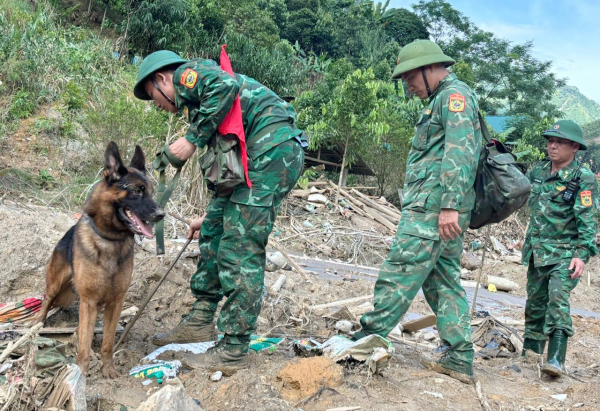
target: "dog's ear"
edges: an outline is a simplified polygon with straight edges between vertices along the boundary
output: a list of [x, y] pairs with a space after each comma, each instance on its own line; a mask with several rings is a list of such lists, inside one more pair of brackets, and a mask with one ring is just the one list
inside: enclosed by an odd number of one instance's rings
[[107, 182], [113, 182], [118, 180], [122, 178], [127, 172], [127, 168], [124, 166], [120, 156], [118, 148], [115, 142], [111, 141], [108, 145], [106, 149], [105, 156], [105, 167], [103, 173]]
[[134, 155], [129, 166], [130, 167], [134, 168], [140, 171], [145, 175], [146, 174], [145, 161], [145, 157], [141, 148], [139, 145], [136, 145]]

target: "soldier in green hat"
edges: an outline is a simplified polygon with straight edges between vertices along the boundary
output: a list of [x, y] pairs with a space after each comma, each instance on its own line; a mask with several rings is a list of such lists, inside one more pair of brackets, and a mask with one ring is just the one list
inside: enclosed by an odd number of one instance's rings
[[559, 120], [543, 134], [547, 141], [548, 157], [539, 163], [529, 174], [532, 187], [529, 203], [531, 210], [530, 220], [522, 253], [522, 263], [528, 265], [527, 298], [525, 313], [524, 356], [527, 349], [542, 355], [549, 339], [547, 360], [541, 371], [552, 376], [559, 376], [563, 373], [568, 339], [574, 332], [570, 314], [569, 295], [577, 284], [588, 260], [599, 252], [595, 242], [597, 227], [598, 205], [598, 185], [594, 174], [575, 158], [577, 151], [587, 149], [581, 127], [571, 120]]
[[[265, 248], [282, 200], [295, 185], [302, 171], [306, 142], [301, 131], [295, 127], [296, 114], [292, 106], [256, 80], [240, 74], [230, 75], [211, 60], [201, 58], [187, 61], [171, 51], [163, 50], [147, 56], [140, 66], [134, 93], [138, 99], [153, 100], [158, 108], [175, 114], [186, 107], [190, 125], [185, 134], [165, 149], [172, 164], [179, 163], [179, 167], [199, 149], [219, 147], [227, 140], [217, 131], [239, 95], [247, 149], [249, 185], [243, 183], [223, 191], [209, 182], [209, 187], [216, 190], [203, 216], [191, 223], [188, 238], [199, 236], [200, 259], [196, 272], [191, 279], [191, 290], [196, 299], [192, 309], [172, 331], [155, 335], [153, 342], [158, 345], [216, 340], [214, 319], [219, 301], [226, 298], [218, 317], [217, 326], [225, 335], [214, 348], [194, 359], [198, 365], [213, 371], [222, 371], [226, 376], [248, 365], [248, 352], [250, 337], [255, 329], [264, 290]], [[205, 154], [202, 160], [202, 168], [211, 169], [210, 161], [215, 158]]]
[[472, 383], [474, 350], [471, 339], [469, 309], [465, 291], [460, 284], [460, 262], [463, 234], [468, 227], [471, 213], [475, 200], [474, 183], [477, 170], [482, 138], [478, 116], [479, 107], [473, 90], [446, 69], [456, 62], [443, 53], [439, 46], [429, 40], [417, 40], [402, 48], [393, 78], [403, 80], [410, 91], [428, 102], [417, 124], [411, 150], [407, 162], [401, 220], [388, 257], [382, 264], [374, 292], [374, 310], [365, 314], [361, 319], [362, 330], [354, 335], [355, 340], [371, 333], [386, 336], [398, 323], [421, 287], [429, 305], [437, 316], [437, 327], [444, 346], [444, 356], [437, 361], [425, 359], [421, 362], [428, 368], [451, 376], [465, 383]]

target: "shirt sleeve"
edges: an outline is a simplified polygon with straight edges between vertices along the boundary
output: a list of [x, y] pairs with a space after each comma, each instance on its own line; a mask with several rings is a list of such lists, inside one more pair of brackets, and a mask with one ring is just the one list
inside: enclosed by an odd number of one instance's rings
[[189, 127], [185, 136], [186, 140], [201, 148], [207, 145], [212, 136], [217, 132], [220, 125], [230, 110], [239, 92], [239, 85], [235, 79], [217, 66], [196, 65], [195, 67], [186, 70], [195, 70], [197, 78], [191, 89], [190, 74], [192, 79], [195, 73], [183, 72], [181, 79], [177, 78], [173, 80], [184, 99], [198, 102], [197, 108], [189, 109]]
[[480, 129], [477, 104], [474, 98], [470, 95], [450, 89], [439, 96], [442, 113], [442, 120], [444, 124], [445, 140], [444, 154], [442, 159], [440, 180], [442, 191], [441, 208], [459, 210], [465, 195], [473, 186], [481, 148], [481, 135], [475, 131]]
[[596, 236], [598, 225], [598, 213], [599, 201], [598, 184], [594, 175], [587, 173], [582, 176], [579, 191], [575, 199], [574, 210], [578, 234], [577, 245], [573, 255], [575, 258], [579, 258], [587, 263], [590, 257], [597, 255], [599, 251], [596, 245]]

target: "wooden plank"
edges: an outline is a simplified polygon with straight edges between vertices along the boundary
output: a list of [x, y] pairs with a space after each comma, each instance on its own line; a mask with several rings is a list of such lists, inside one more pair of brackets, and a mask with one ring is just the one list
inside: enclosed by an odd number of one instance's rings
[[416, 319], [405, 322], [401, 324], [403, 331], [411, 332], [415, 332], [425, 328], [430, 327], [436, 325], [436, 314], [431, 314], [426, 316]]
[[[72, 334], [75, 332], [77, 327], [49, 327], [47, 328], [41, 328], [38, 332], [38, 334], [43, 335], [51, 335]], [[22, 329], [4, 330], [10, 332], [15, 332], [21, 334], [26, 334], [29, 330], [27, 327], [26, 329]], [[103, 334], [103, 327], [95, 327], [94, 330], [94, 334]], [[117, 326], [116, 332], [118, 333], [123, 332], [124, 328], [121, 326]]]
[[320, 309], [339, 306], [366, 300], [373, 298], [373, 297], [372, 293], [371, 295], [361, 296], [343, 300], [340, 300], [328, 303], [317, 305], [312, 306], [311, 308], [314, 309]]

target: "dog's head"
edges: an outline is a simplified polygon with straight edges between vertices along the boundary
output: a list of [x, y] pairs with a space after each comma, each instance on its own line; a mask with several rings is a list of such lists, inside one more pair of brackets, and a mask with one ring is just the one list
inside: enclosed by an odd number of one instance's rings
[[125, 228], [134, 233], [150, 238], [154, 237], [152, 227], [147, 223], [161, 221], [166, 214], [153, 199], [153, 188], [146, 176], [145, 158], [140, 146], [136, 146], [134, 155], [128, 167], [123, 164], [117, 145], [113, 142], [109, 142], [105, 154], [105, 165], [104, 169], [105, 187], [106, 196], [102, 195], [103, 200], [109, 200], [114, 210], [113, 216], [120, 224], [121, 228]]

